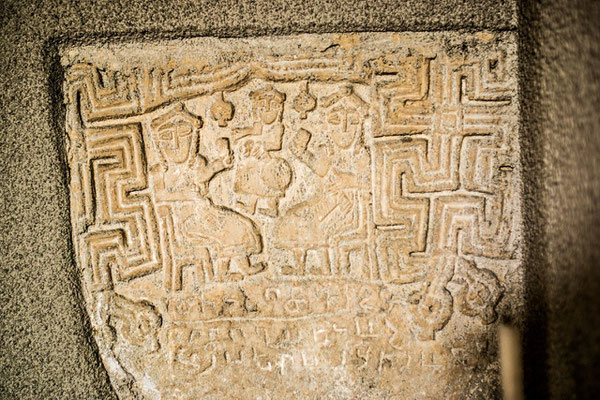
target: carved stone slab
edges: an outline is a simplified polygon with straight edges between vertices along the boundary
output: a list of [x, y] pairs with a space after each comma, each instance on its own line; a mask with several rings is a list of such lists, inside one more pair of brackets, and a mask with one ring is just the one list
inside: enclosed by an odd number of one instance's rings
[[517, 314], [522, 300], [520, 254], [520, 179], [515, 36], [511, 33], [437, 33], [310, 35], [237, 39], [200, 38], [169, 42], [64, 48], [60, 53], [65, 70], [64, 91], [73, 241], [87, 308], [101, 356], [120, 398], [177, 399], [325, 399], [490, 398], [498, 391], [495, 326], [499, 314]]

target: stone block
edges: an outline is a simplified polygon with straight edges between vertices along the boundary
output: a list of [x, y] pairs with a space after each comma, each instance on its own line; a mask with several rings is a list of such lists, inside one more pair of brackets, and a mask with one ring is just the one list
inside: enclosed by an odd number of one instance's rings
[[103, 362], [120, 397], [166, 398], [319, 399], [490, 398], [498, 394], [495, 328], [500, 314], [518, 315], [522, 305], [520, 164], [516, 37], [513, 32], [417, 32], [405, 33], [314, 34], [228, 39], [204, 37], [153, 43], [63, 47], [65, 120], [73, 242], [87, 309]]

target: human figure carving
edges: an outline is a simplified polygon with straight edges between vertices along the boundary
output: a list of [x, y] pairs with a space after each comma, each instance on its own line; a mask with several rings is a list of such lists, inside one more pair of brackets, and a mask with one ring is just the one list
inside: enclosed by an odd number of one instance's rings
[[262, 214], [272, 217], [279, 216], [279, 200], [284, 196], [292, 178], [292, 172], [290, 166], [285, 160], [273, 154], [281, 150], [284, 131], [284, 127], [282, 123], [283, 107], [286, 95], [268, 86], [268, 88], [254, 91], [249, 94], [253, 103], [252, 114], [255, 121], [251, 127], [234, 129], [233, 134], [234, 141], [240, 146], [239, 163], [236, 170], [234, 189], [238, 195], [238, 205], [252, 215], [256, 212], [257, 203], [261, 200], [258, 211]]
[[[277, 226], [277, 246], [293, 249], [298, 270], [286, 269], [284, 273], [304, 274], [307, 249], [314, 249], [318, 251], [324, 264], [329, 265], [329, 248], [338, 246], [341, 241], [356, 239], [363, 233], [363, 227], [360, 221], [365, 211], [369, 177], [370, 158], [362, 139], [362, 129], [368, 106], [353, 90], [350, 85], [331, 95], [324, 97], [320, 102], [327, 110], [326, 116], [327, 120], [329, 142], [321, 144], [312, 143], [312, 136], [310, 132], [301, 128], [291, 141], [290, 151], [314, 173], [321, 183], [315, 196], [288, 209], [284, 218], [280, 220]], [[344, 254], [340, 253], [340, 258], [345, 258]]]
[[173, 214], [181, 225], [181, 235], [186, 246], [198, 247], [197, 252], [206, 252], [206, 247], [216, 247], [217, 257], [216, 274], [218, 279], [240, 279], [244, 276], [256, 273], [264, 269], [263, 265], [250, 265], [249, 256], [262, 252], [262, 245], [258, 230], [251, 220], [230, 209], [214, 204], [208, 193], [208, 184], [215, 175], [232, 167], [233, 157], [227, 138], [218, 138], [216, 146], [220, 156], [210, 161], [198, 151], [200, 144], [200, 138], [198, 132], [202, 125], [202, 119], [191, 114], [181, 105], [153, 121], [154, 142], [160, 154], [161, 162], [151, 169], [157, 203], [166, 203], [170, 205]]

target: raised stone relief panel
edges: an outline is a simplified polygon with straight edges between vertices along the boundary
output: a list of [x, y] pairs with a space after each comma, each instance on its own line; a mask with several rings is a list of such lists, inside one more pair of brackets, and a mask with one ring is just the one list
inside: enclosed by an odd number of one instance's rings
[[520, 186], [516, 41], [513, 33], [380, 33], [308, 35], [238, 39], [199, 38], [155, 43], [68, 47], [62, 49], [73, 241], [87, 308], [101, 356], [120, 398], [177, 399], [328, 399], [489, 398], [498, 394], [495, 329], [500, 314], [518, 315], [522, 300]]

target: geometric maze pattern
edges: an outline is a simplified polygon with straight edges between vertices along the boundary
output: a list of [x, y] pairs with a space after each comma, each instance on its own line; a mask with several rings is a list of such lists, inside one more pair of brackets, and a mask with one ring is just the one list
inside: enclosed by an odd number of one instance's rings
[[[512, 288], [501, 268], [518, 264], [519, 192], [520, 179], [514, 48], [482, 38], [482, 48], [457, 48], [441, 39], [411, 41], [411, 35], [377, 34], [364, 34], [331, 43], [331, 36], [314, 36], [305, 54], [303, 37], [272, 39], [286, 46], [269, 48], [262, 39], [203, 42], [183, 60], [149, 51], [149, 63], [126, 60], [116, 68], [92, 52], [67, 60], [64, 89], [73, 235], [77, 261], [83, 272], [87, 302], [96, 332], [107, 325], [113, 328], [100, 351], [124, 382], [152, 380], [161, 393], [175, 393], [174, 398], [201, 398], [213, 388], [216, 398], [233, 397], [226, 379], [205, 378], [216, 371], [253, 371], [239, 375], [244, 389], [265, 384], [286, 387], [283, 371], [299, 371], [316, 380], [329, 378], [306, 360], [340, 359], [335, 365], [363, 378], [370, 362], [378, 375], [388, 365], [394, 379], [416, 366], [429, 372], [433, 355], [464, 321], [475, 321], [482, 330], [498, 319], [498, 303]], [[137, 348], [141, 357], [127, 366], [113, 345], [121, 339]], [[217, 174], [219, 190], [234, 199], [228, 204], [213, 201], [209, 183]], [[341, 126], [361, 138], [350, 144], [333, 144]], [[296, 194], [313, 190], [311, 181], [322, 185], [319, 202]], [[411, 398], [415, 395], [391, 385], [392, 398]], [[186, 382], [164, 371], [193, 371]], [[189, 143], [181, 162], [169, 157]], [[276, 257], [291, 264], [274, 269], [270, 263]], [[271, 137], [270, 147], [261, 149], [262, 135]], [[320, 223], [302, 225], [307, 214]], [[133, 392], [135, 384], [128, 382], [123, 393]], [[200, 377], [198, 365], [210, 366]], [[232, 268], [235, 279], [222, 278]], [[463, 354], [463, 348], [451, 348], [453, 354]]]
[[[515, 145], [507, 140], [513, 90], [505, 79], [505, 56], [500, 55], [471, 63], [463, 58], [454, 60], [446, 56], [377, 60], [373, 63], [375, 84], [379, 107], [374, 142], [374, 209], [380, 267], [386, 268], [397, 282], [409, 282], [418, 275], [419, 266], [427, 270], [428, 293], [424, 297], [423, 305], [432, 293], [444, 307], [422, 309], [426, 314], [419, 323], [428, 333], [424, 336], [432, 338], [433, 331], [441, 329], [450, 317], [448, 301], [451, 297], [445, 286], [452, 278], [456, 263], [467, 263], [461, 256], [481, 256], [493, 258], [511, 258], [515, 248], [510, 241], [514, 207], [513, 176]], [[471, 269], [489, 278], [484, 285], [486, 290], [501, 291], [495, 276], [488, 271], [482, 272], [473, 264]], [[485, 318], [486, 323], [493, 322], [492, 318]]]
[[113, 273], [118, 274], [117, 280], [125, 280], [157, 270], [162, 266], [155, 212], [148, 188], [146, 166], [140, 124], [125, 125], [90, 129], [85, 131], [90, 175], [91, 211], [89, 215], [89, 226], [83, 238], [91, 266], [93, 284], [98, 289], [111, 287]]
[[373, 213], [380, 278], [397, 282], [410, 282], [423, 276], [423, 256], [440, 253], [478, 255], [495, 258], [509, 257], [514, 250], [509, 242], [513, 196], [511, 177], [514, 147], [507, 138], [507, 121], [515, 93], [507, 82], [505, 54], [500, 51], [497, 56], [473, 60], [439, 54], [412, 56], [388, 55], [368, 60], [368, 76], [349, 69], [333, 58], [277, 61], [185, 70], [152, 68], [140, 68], [129, 74], [98, 68], [84, 62], [69, 67], [65, 86], [71, 114], [67, 123], [78, 120], [81, 126], [68, 126], [72, 154], [79, 154], [72, 164], [74, 198], [81, 203], [87, 255], [92, 266], [94, 284], [104, 288], [110, 280], [111, 266], [115, 266], [120, 278], [127, 279], [154, 271], [167, 259], [161, 255], [155, 211], [149, 193], [141, 124], [85, 129], [82, 125], [146, 113], [165, 103], [233, 87], [253, 76], [286, 81], [308, 78], [319, 80], [328, 77], [371, 83], [374, 136], [372, 153], [373, 177]]

